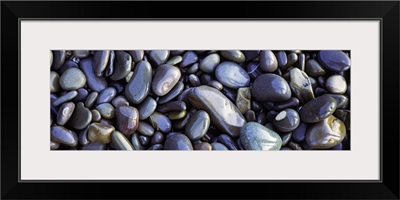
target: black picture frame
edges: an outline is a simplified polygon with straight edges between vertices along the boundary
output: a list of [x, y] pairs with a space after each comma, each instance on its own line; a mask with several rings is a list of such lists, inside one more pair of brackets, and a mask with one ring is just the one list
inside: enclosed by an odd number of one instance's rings
[[[280, 2], [270, 1], [264, 1], [244, 2], [240, 1], [202, 2], [165, 1], [157, 2], [150, 1], [144, 2], [120, 1], [116, 2], [96, 1], [70, 1], [1, 1], [1, 113], [1, 199], [111, 199], [132, 198], [136, 199], [157, 198], [183, 199], [196, 198], [204, 199], [208, 198], [243, 199], [257, 198], [266, 199], [399, 199], [399, 54], [399, 1], [393, 1], [284, 1]], [[20, 19], [117, 19], [123, 19], [203, 19], [207, 20], [216, 19], [282, 19], [306, 19], [310, 20], [329, 19], [343, 20], [356, 19], [379, 19], [381, 23], [381, 117], [380, 121], [382, 138], [381, 181], [332, 182], [316, 181], [263, 181], [259, 182], [249, 181], [232, 182], [226, 181], [184, 181], [108, 182], [97, 183], [93, 181], [27, 182], [19, 182], [18, 161], [19, 143], [18, 138], [20, 109], [19, 54], [20, 50], [19, 35]], [[343, 170], [346, 170], [346, 163], [343, 163]], [[167, 192], [160, 192], [165, 188]]]

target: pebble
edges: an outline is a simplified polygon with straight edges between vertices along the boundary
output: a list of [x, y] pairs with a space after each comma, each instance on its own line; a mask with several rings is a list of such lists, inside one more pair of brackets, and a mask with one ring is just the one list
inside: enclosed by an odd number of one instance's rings
[[158, 112], [154, 112], [151, 116], [150, 114], [149, 120], [152, 125], [157, 131], [162, 131], [160, 132], [166, 133], [170, 132], [172, 128], [172, 125], [170, 119], [166, 116]]
[[191, 90], [189, 94], [189, 98], [191, 105], [195, 108], [199, 110], [205, 110], [210, 116], [212, 122], [222, 131], [234, 137], [238, 136], [240, 129], [244, 124], [246, 122], [243, 116], [235, 105], [226, 97], [222, 93], [216, 89], [208, 86], [201, 86], [195, 88]]
[[73, 147], [77, 146], [78, 142], [78, 138], [76, 133], [61, 126], [52, 126], [51, 129], [51, 141], [69, 146], [69, 147]]
[[187, 74], [194, 74], [198, 72], [199, 72], [199, 63], [195, 63], [187, 70]]
[[181, 133], [177, 133], [167, 138], [166, 142], [165, 140], [164, 149], [167, 150], [193, 150], [193, 147], [188, 137], [185, 135]]
[[158, 144], [162, 144], [164, 141], [164, 134], [160, 132], [155, 132], [151, 139], [151, 145]]
[[226, 59], [237, 63], [241, 63], [245, 61], [245, 56], [241, 51], [237, 50], [223, 50], [225, 51], [221, 51], [221, 56], [222, 56]]
[[168, 117], [171, 120], [176, 120], [184, 118], [186, 115], [186, 110], [181, 110], [183, 111], [175, 111], [169, 112]]
[[223, 86], [220, 82], [213, 80], [209, 82], [208, 85], [209, 86], [221, 91], [223, 88]]
[[347, 85], [346, 81], [343, 76], [339, 75], [332, 75], [326, 80], [325, 87], [328, 91], [334, 94], [343, 94], [345, 93], [347, 89]]
[[300, 119], [305, 122], [308, 123], [314, 123], [319, 122], [325, 119], [331, 115], [336, 109], [337, 104], [334, 98], [327, 96], [320, 96], [308, 102], [303, 106], [299, 112]]
[[114, 72], [114, 65], [115, 55], [115, 51], [110, 51], [110, 55], [109, 60], [106, 67], [105, 71], [105, 75], [106, 77], [110, 77]]
[[201, 84], [200, 79], [194, 74], [190, 74], [189, 77], [189, 83], [194, 87], [200, 86]]
[[78, 58], [84, 58], [88, 57], [90, 53], [89, 50], [75, 50], [74, 52], [73, 50], [73, 55]]
[[61, 67], [64, 63], [66, 56], [66, 52], [63, 50], [53, 50], [52, 53], [52, 64], [51, 68], [54, 70], [57, 70], [61, 68]]
[[314, 95], [310, 79], [308, 78], [307, 74], [297, 68], [293, 68], [290, 72], [290, 87], [292, 90], [294, 94], [299, 100], [301, 104], [303, 104], [313, 99], [314, 99]]
[[224, 145], [225, 146], [230, 150], [238, 150], [238, 147], [235, 142], [229, 135], [225, 134], [222, 134], [217, 137], [217, 141]]
[[50, 140], [50, 148], [51, 150], [55, 150], [59, 148], [60, 145], [61, 144]]
[[278, 63], [278, 67], [281, 68], [286, 66], [288, 61], [286, 53], [284, 51], [280, 51], [276, 53], [276, 58]]
[[74, 112], [69, 120], [69, 124], [74, 128], [78, 130], [81, 130], [87, 127], [92, 120], [92, 115], [90, 110], [84, 106], [82, 102], [78, 102], [75, 106]]
[[260, 68], [260, 64], [255, 62], [251, 62], [247, 64], [246, 69], [246, 70], [249, 75], [253, 80], [257, 78], [259, 75], [263, 74], [263, 73]]
[[57, 116], [57, 124], [62, 126], [66, 124], [71, 117], [73, 113], [75, 108], [75, 104], [72, 102], [66, 102], [68, 103], [64, 103], [59, 109]]
[[244, 114], [249, 110], [251, 109], [251, 92], [249, 87], [242, 87], [238, 89], [236, 100], [236, 105], [241, 113]]
[[84, 102], [86, 99], [88, 95], [88, 91], [87, 90], [83, 88], [78, 88], [80, 89], [76, 90], [78, 94], [77, 95], [73, 100], [75, 103], [80, 102]]
[[348, 97], [344, 96], [346, 95], [334, 94], [324, 94], [321, 96], [327, 96], [331, 97], [336, 100], [337, 105], [337, 109], [346, 109], [348, 107], [349, 101]]
[[260, 52], [259, 50], [244, 50], [241, 52], [245, 55], [246, 61], [252, 60], [258, 57]]
[[184, 88], [184, 84], [183, 83], [179, 81], [166, 95], [159, 98], [158, 103], [159, 104], [163, 104], [170, 101], [176, 97], [180, 94], [181, 94]]
[[211, 151], [212, 149], [211, 143], [210, 145], [208, 142], [202, 142], [202, 143], [194, 145], [194, 150], [206, 150]]
[[149, 123], [145, 121], [140, 121], [138, 127], [137, 132], [138, 132], [145, 136], [153, 136], [154, 132], [154, 128]]
[[154, 63], [157, 67], [158, 66], [166, 62], [169, 56], [169, 51], [167, 50], [152, 50], [154, 51], [150, 51], [149, 56], [150, 61]]
[[318, 61], [327, 69], [336, 72], [345, 71], [349, 69], [350, 69], [350, 59], [343, 51], [337, 50], [324, 50], [319, 52], [317, 56]]
[[54, 101], [53, 101], [52, 105], [57, 107], [58, 106], [75, 98], [77, 95], [78, 94], [77, 91], [71, 91], [59, 97]]
[[107, 119], [113, 119], [115, 116], [115, 108], [109, 103], [102, 103], [96, 106], [96, 110], [98, 110], [102, 117], [102, 118]]
[[111, 102], [113, 100], [117, 93], [116, 89], [112, 87], [108, 87], [101, 91], [97, 98], [97, 103], [95, 104], [99, 105], [97, 104], [107, 103]]
[[105, 78], [106, 77], [100, 77], [96, 76], [93, 70], [93, 59], [91, 58], [84, 58], [86, 59], [82, 59], [79, 64], [81, 69], [85, 75], [87, 84], [92, 91], [100, 92], [108, 86], [108, 84]]
[[53, 71], [51, 71], [50, 76], [50, 92], [55, 93], [53, 92], [58, 92], [60, 88], [59, 81], [60, 76], [59, 76], [57, 72]]
[[278, 67], [278, 62], [276, 57], [272, 51], [268, 50], [264, 50], [260, 52], [260, 68], [265, 72], [274, 72]]
[[329, 116], [329, 117], [317, 123], [310, 125], [307, 130], [306, 135], [306, 141], [308, 145], [312, 148], [317, 149], [328, 149], [333, 147], [339, 144], [343, 140], [346, 135], [346, 128], [343, 122], [332, 115]]
[[88, 139], [93, 142], [97, 142], [102, 144], [106, 144], [111, 142], [111, 133], [116, 130], [115, 129], [113, 126], [99, 123], [91, 123], [88, 130]]
[[150, 91], [150, 87], [152, 82], [152, 69], [150, 63], [146, 61], [140, 61], [135, 67], [133, 74], [130, 80], [125, 88], [125, 93], [126, 97], [129, 101], [130, 102], [134, 104], [139, 104], [146, 98]]
[[135, 107], [127, 106], [120, 106], [115, 109], [116, 127], [116, 129], [126, 136], [128, 138], [138, 129], [139, 123], [139, 115], [138, 111]]
[[310, 76], [315, 77], [324, 76], [326, 73], [322, 66], [315, 60], [314, 59], [310, 59], [306, 61], [305, 70], [306, 73]]
[[123, 51], [115, 51], [115, 58], [113, 66], [114, 68], [113, 73], [110, 77], [110, 79], [116, 81], [121, 80], [128, 76], [129, 72], [131, 72], [132, 66], [132, 60], [131, 56], [127, 53]]
[[99, 122], [101, 119], [101, 115], [99, 111], [95, 109], [93, 109], [92, 111], [91, 109], [92, 118], [92, 122]]
[[226, 150], [227, 151], [229, 150], [226, 146], [220, 143], [216, 142], [215, 142], [211, 144], [212, 148], [212, 150], [222, 151]]
[[298, 127], [294, 130], [293, 129], [292, 140], [295, 142], [301, 142], [305, 140], [305, 136], [308, 125], [307, 123], [301, 122]]
[[110, 55], [110, 50], [105, 50], [101, 51], [97, 51], [94, 53], [93, 60], [94, 58], [93, 67], [93, 71], [96, 76], [99, 77], [103, 75], [103, 72], [106, 68]]
[[282, 144], [282, 140], [280, 136], [275, 132], [269, 129], [258, 123], [254, 122], [247, 122], [240, 130], [240, 136], [243, 147], [247, 150], [278, 150], [281, 148]]
[[191, 141], [192, 140], [198, 140], [202, 138], [206, 133], [209, 128], [210, 124], [210, 117], [206, 111], [202, 110], [198, 110], [193, 116], [191, 116], [188, 122], [185, 127], [185, 133]]
[[83, 145], [87, 145], [92, 142], [88, 139], [88, 134], [89, 126], [84, 129], [80, 131], [79, 130], [78, 137], [78, 141], [80, 145], [85, 146]]
[[178, 82], [181, 77], [181, 73], [179, 69], [179, 68], [176, 67], [171, 65], [165, 64], [158, 66], [155, 71], [154, 76], [152, 83], [152, 90], [155, 94], [159, 96], [163, 96], [165, 95], [172, 90], [172, 89]]
[[134, 149], [132, 145], [129, 141], [121, 132], [117, 131], [113, 131], [111, 135], [111, 140], [116, 150], [126, 150], [130, 151], [134, 150]]
[[298, 114], [295, 110], [288, 108], [278, 113], [274, 119], [273, 123], [275, 128], [279, 131], [284, 132], [289, 132], [294, 130], [299, 126], [300, 122], [300, 118]]
[[157, 111], [163, 113], [169, 112], [172, 111], [181, 111], [186, 109], [187, 107], [185, 102], [183, 101], [171, 101], [165, 104], [159, 105], [157, 107]]
[[206, 73], [213, 73], [220, 62], [220, 56], [218, 54], [214, 53], [207, 56], [203, 59], [201, 61], [199, 65], [200, 70]]
[[137, 63], [142, 60], [143, 60], [144, 55], [144, 51], [142, 50], [129, 50], [131, 51], [126, 51], [131, 55], [133, 62]]
[[180, 62], [180, 66], [178, 67], [184, 68], [188, 66], [193, 64], [198, 61], [198, 57], [197, 54], [196, 54], [192, 51], [188, 51], [186, 52], [185, 52], [182, 58], [182, 62]]
[[144, 150], [146, 149], [140, 142], [139, 138], [140, 134], [136, 132], [132, 135], [131, 140], [132, 146], [133, 146], [135, 150]]
[[171, 65], [176, 65], [180, 63], [181, 61], [182, 63], [182, 58], [183, 60], [182, 56], [174, 56], [172, 57], [165, 63]]
[[156, 109], [157, 105], [157, 103], [153, 98], [149, 97], [148, 97], [138, 106], [139, 118], [140, 120], [144, 120], [148, 118]]
[[278, 102], [287, 101], [291, 96], [291, 90], [288, 83], [287, 84], [286, 80], [279, 76], [274, 74], [270, 74], [268, 73], [259, 76], [256, 78], [252, 86], [252, 97], [254, 97], [257, 101], [264, 102], [266, 101], [271, 102]]
[[252, 110], [247, 110], [245, 114], [245, 118], [247, 122], [256, 121], [256, 115], [254, 111]]
[[298, 53], [298, 59], [296, 63], [295, 64], [295, 65], [299, 70], [304, 71], [305, 71], [305, 55], [304, 53], [300, 53], [299, 55]]
[[244, 87], [248, 86], [250, 82], [250, 78], [246, 71], [240, 66], [237, 64], [233, 62], [227, 61], [220, 63], [217, 67], [215, 71], [215, 76], [218, 81], [223, 85], [230, 88], [237, 89], [240, 87]]
[[86, 99], [85, 102], [85, 107], [89, 108], [90, 110], [93, 107], [98, 97], [99, 93], [94, 91], [93, 93], [92, 91]]

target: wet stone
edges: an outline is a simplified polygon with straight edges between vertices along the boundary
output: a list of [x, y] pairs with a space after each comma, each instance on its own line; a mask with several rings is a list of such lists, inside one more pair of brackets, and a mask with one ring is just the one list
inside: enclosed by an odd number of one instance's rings
[[52, 126], [51, 129], [50, 134], [51, 132], [51, 140], [54, 142], [66, 145], [72, 147], [73, 147], [77, 146], [78, 142], [78, 138], [76, 133], [61, 126]]
[[111, 102], [114, 97], [115, 97], [117, 93], [116, 89], [112, 87], [109, 87], [107, 88], [100, 92], [100, 93], [97, 98], [97, 104], [107, 103]]
[[66, 102], [68, 103], [64, 103], [59, 109], [57, 116], [57, 124], [62, 126], [66, 124], [72, 115], [74, 111], [75, 107], [75, 104], [71, 102]]
[[127, 98], [131, 103], [135, 104], [139, 104], [146, 98], [150, 91], [150, 87], [152, 82], [152, 69], [150, 63], [146, 61], [141, 61], [136, 65], [132, 76], [129, 82], [125, 88], [125, 94]]
[[97, 142], [102, 144], [106, 144], [111, 142], [111, 133], [116, 130], [115, 129], [113, 126], [104, 124], [96, 123], [91, 123], [88, 130], [88, 139], [93, 142]]
[[282, 140], [280, 136], [275, 132], [269, 129], [258, 123], [254, 122], [248, 122], [241, 128], [240, 132], [240, 136], [243, 147], [248, 150], [278, 150], [281, 148], [282, 144]]
[[185, 127], [185, 133], [191, 141], [192, 140], [197, 140], [202, 138], [206, 133], [209, 127], [210, 123], [210, 118], [208, 114], [203, 110], [199, 110], [192, 116], [191, 116], [188, 122]]
[[137, 129], [139, 124], [139, 115], [138, 111], [135, 107], [127, 106], [120, 106], [115, 109], [116, 127], [116, 129], [129, 138]]
[[181, 74], [180, 69], [172, 65], [164, 64], [157, 67], [154, 74], [152, 84], [152, 90], [155, 94], [159, 96], [163, 96], [167, 94], [178, 82], [181, 77]]
[[138, 106], [139, 118], [140, 120], [144, 120], [148, 118], [156, 109], [157, 105], [157, 103], [153, 98], [149, 97], [148, 97]]
[[168, 137], [164, 145], [164, 149], [167, 150], [193, 150], [193, 147], [188, 137], [185, 135], [181, 133], [177, 133], [169, 137]]
[[218, 65], [215, 71], [215, 76], [218, 81], [223, 85], [230, 88], [237, 89], [240, 87], [244, 87], [248, 86], [250, 82], [250, 78], [246, 71], [240, 66], [234, 62], [226, 61]]

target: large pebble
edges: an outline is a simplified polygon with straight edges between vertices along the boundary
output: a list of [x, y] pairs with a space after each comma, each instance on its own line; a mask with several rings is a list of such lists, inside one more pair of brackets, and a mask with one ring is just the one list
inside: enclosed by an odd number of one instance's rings
[[95, 75], [99, 77], [103, 75], [103, 72], [106, 68], [107, 64], [109, 60], [110, 52], [110, 50], [105, 50], [101, 51], [97, 51], [94, 53], [93, 60], [94, 58], [93, 66], [93, 70]]
[[169, 118], [166, 116], [158, 112], [154, 112], [151, 116], [150, 114], [149, 120], [152, 125], [156, 130], [161, 132], [166, 133], [170, 132], [172, 128], [172, 124]]
[[190, 102], [195, 109], [205, 110], [210, 116], [211, 120], [219, 129], [233, 137], [239, 136], [240, 127], [242, 127], [246, 121], [243, 116], [235, 105], [224, 95], [216, 89], [208, 86], [201, 86], [193, 89], [189, 92], [189, 98]]
[[93, 59], [89, 57], [88, 58], [82, 59], [79, 64], [81, 69], [85, 75], [86, 77], [87, 84], [93, 91], [100, 92], [108, 86], [108, 84], [105, 78], [106, 77], [97, 77], [94, 72], [93, 69]]
[[72, 90], [76, 90], [82, 87], [86, 84], [86, 78], [84, 74], [80, 69], [76, 68], [71, 68], [67, 70], [60, 76], [59, 83], [62, 89], [69, 91]]
[[240, 66], [234, 62], [226, 61], [218, 65], [215, 71], [215, 76], [218, 81], [225, 86], [231, 88], [236, 89], [240, 87], [244, 87], [248, 86], [250, 82], [250, 78], [246, 71]]
[[225, 51], [221, 51], [221, 56], [222, 56], [227, 59], [234, 62], [239, 63], [241, 63], [245, 61], [246, 60], [245, 56], [241, 51], [237, 50], [223, 50]]
[[113, 73], [110, 77], [111, 80], [117, 81], [123, 79], [128, 76], [129, 72], [131, 72], [132, 66], [132, 60], [131, 56], [127, 53], [123, 51], [116, 51], [115, 54], [114, 67], [113, 65], [114, 69]]
[[299, 112], [300, 117], [302, 121], [309, 123], [314, 123], [319, 122], [325, 119], [331, 115], [336, 109], [337, 105], [335, 99], [329, 96], [320, 96], [308, 102], [303, 106]]
[[163, 96], [167, 94], [178, 82], [181, 77], [181, 71], [176, 67], [171, 65], [165, 64], [164, 64], [157, 67], [154, 74], [152, 84], [152, 89], [155, 94], [159, 96]]
[[274, 74], [270, 74], [269, 73], [258, 76], [257, 78], [256, 78], [252, 86], [252, 95], [257, 101], [264, 102], [268, 101], [269, 102], [279, 102], [288, 100], [291, 96], [291, 90], [288, 84], [285, 79], [284, 79], [280, 76]]
[[97, 142], [102, 144], [106, 144], [111, 142], [111, 133], [116, 130], [115, 129], [113, 126], [99, 123], [94, 123], [90, 124], [88, 132], [88, 139], [93, 142]]
[[164, 149], [167, 150], [193, 150], [193, 147], [188, 137], [185, 135], [181, 133], [177, 133], [169, 137], [168, 137], [164, 145]]
[[282, 140], [280, 136], [275, 132], [258, 123], [254, 122], [247, 122], [240, 130], [240, 134], [241, 142], [243, 146], [246, 150], [280, 150], [280, 149], [282, 145]]
[[314, 99], [314, 95], [310, 79], [309, 78], [306, 73], [297, 68], [294, 68], [290, 70], [290, 86], [293, 92], [300, 102], [302, 104], [311, 100]]
[[92, 116], [91, 111], [87, 108], [83, 106], [85, 105], [81, 102], [80, 102], [75, 105], [75, 107], [74, 112], [69, 120], [69, 124], [74, 128], [78, 130], [81, 130], [87, 127], [92, 120]]
[[201, 61], [199, 65], [200, 70], [207, 73], [213, 73], [216, 67], [217, 67], [220, 62], [220, 56], [218, 54], [214, 53], [209, 55], [203, 59]]
[[276, 57], [272, 51], [268, 50], [264, 50], [260, 52], [260, 68], [265, 72], [274, 72], [278, 67], [278, 62]]
[[135, 107], [127, 106], [120, 106], [115, 109], [116, 125], [117, 130], [124, 134], [127, 137], [131, 136], [137, 129], [139, 124], [139, 115], [138, 111]]
[[329, 117], [319, 122], [308, 127], [306, 134], [306, 141], [308, 145], [312, 148], [317, 149], [328, 149], [333, 147], [339, 144], [343, 140], [346, 135], [346, 128], [343, 122], [332, 115], [329, 116]]
[[66, 102], [68, 103], [64, 103], [60, 108], [57, 115], [57, 124], [61, 125], [62, 126], [66, 124], [71, 117], [73, 113], [75, 108], [75, 104], [72, 102]]
[[318, 53], [317, 57], [319, 62], [326, 68], [332, 71], [336, 72], [345, 71], [349, 69], [350, 67], [350, 59], [343, 51], [337, 50], [323, 50]]
[[58, 143], [63, 144], [68, 146], [73, 147], [77, 146], [78, 142], [78, 138], [76, 133], [61, 126], [55, 126], [51, 127], [51, 140]]
[[125, 90], [125, 94], [127, 98], [130, 102], [134, 104], [138, 104], [142, 102], [147, 96], [149, 94], [150, 88], [152, 81], [152, 69], [150, 63], [146, 61], [140, 61], [135, 67], [133, 74], [128, 84], [126, 85]]
[[198, 110], [195, 114], [191, 116], [188, 122], [185, 127], [185, 134], [192, 140], [197, 140], [202, 138], [206, 133], [209, 127], [210, 123], [210, 118], [207, 112], [206, 112], [202, 110]]

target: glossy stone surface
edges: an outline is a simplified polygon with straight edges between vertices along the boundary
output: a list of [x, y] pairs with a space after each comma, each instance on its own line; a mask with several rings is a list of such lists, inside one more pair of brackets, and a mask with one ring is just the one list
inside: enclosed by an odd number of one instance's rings
[[337, 94], [343, 94], [345, 93], [347, 89], [347, 85], [346, 81], [343, 76], [339, 75], [334, 75], [332, 76], [331, 76], [326, 80], [325, 87], [330, 93]]
[[76, 133], [61, 126], [52, 126], [50, 131], [51, 135], [51, 140], [57, 143], [63, 144], [68, 146], [73, 147], [77, 146], [78, 142], [78, 138]]
[[127, 98], [131, 103], [135, 104], [139, 104], [146, 98], [150, 91], [150, 87], [152, 82], [152, 69], [150, 63], [146, 61], [141, 61], [136, 65], [132, 76], [129, 82], [125, 88], [125, 94]]
[[137, 129], [139, 124], [139, 115], [138, 111], [135, 107], [127, 106], [120, 106], [115, 109], [116, 127], [116, 129], [129, 138]]
[[246, 71], [240, 66], [237, 64], [233, 62], [227, 61], [220, 63], [215, 70], [215, 76], [218, 81], [223, 85], [230, 88], [236, 89], [240, 87], [244, 87], [248, 86], [250, 82], [250, 78]]
[[114, 70], [113, 74], [110, 76], [111, 80], [113, 80], [115, 81], [123, 79], [128, 76], [128, 75], [132, 68], [132, 60], [131, 56], [127, 53], [123, 51], [115, 51]]
[[324, 50], [319, 52], [317, 56], [318, 60], [323, 66], [329, 70], [336, 72], [345, 71], [349, 69], [350, 69], [350, 59], [343, 51], [337, 50]]
[[105, 78], [106, 77], [98, 77], [93, 70], [93, 58], [88, 58], [90, 57], [83, 59], [82, 59], [79, 64], [81, 69], [85, 75], [87, 83], [87, 84], [93, 91], [100, 92], [108, 86], [108, 84]]
[[75, 104], [71, 102], [66, 102], [68, 103], [64, 103], [59, 109], [57, 116], [57, 124], [62, 126], [66, 124], [72, 115], [74, 111], [75, 107]]
[[322, 66], [315, 60], [314, 59], [310, 59], [306, 61], [305, 70], [305, 71], [308, 75], [313, 77], [324, 76], [326, 73]]
[[155, 94], [159, 96], [163, 96], [167, 94], [178, 82], [181, 77], [181, 73], [179, 69], [179, 68], [176, 67], [171, 65], [165, 64], [158, 66], [155, 71], [153, 78], [152, 86], [152, 90]]
[[145, 136], [153, 136], [154, 132], [154, 128], [149, 123], [145, 121], [140, 121], [138, 127], [137, 132], [138, 132]]
[[152, 125], [157, 131], [162, 131], [160, 132], [166, 133], [170, 132], [172, 128], [172, 125], [170, 119], [166, 116], [158, 112], [154, 112], [151, 116], [150, 114], [149, 120]]
[[222, 131], [234, 137], [238, 136], [240, 129], [244, 124], [245, 120], [243, 116], [235, 105], [226, 97], [222, 93], [216, 89], [208, 86], [201, 86], [195, 88], [191, 90], [189, 94], [189, 98], [191, 105], [197, 109], [204, 110], [210, 115], [211, 122]]
[[238, 89], [236, 100], [236, 105], [242, 114], [244, 114], [249, 110], [251, 109], [251, 91], [249, 87], [243, 87]]
[[271, 102], [279, 102], [288, 100], [291, 96], [291, 90], [286, 80], [279, 76], [274, 74], [270, 74], [268, 73], [259, 76], [256, 78], [252, 86], [252, 97], [254, 97], [257, 101], [264, 102], [266, 101]]
[[113, 131], [111, 135], [111, 140], [116, 150], [127, 150], [129, 151], [134, 150], [134, 149], [132, 145], [129, 141], [121, 132], [117, 131]]
[[237, 63], [241, 63], [245, 61], [245, 56], [241, 51], [237, 50], [224, 50], [222, 51], [221, 52], [221, 56], [222, 56], [226, 59]]
[[59, 97], [55, 100], [53, 101], [52, 105], [54, 106], [58, 106], [62, 104], [71, 100], [76, 97], [78, 93], [75, 91], [71, 91]]
[[207, 73], [213, 73], [220, 62], [220, 56], [218, 54], [214, 53], [207, 56], [203, 59], [201, 61], [199, 65], [200, 70]]
[[308, 145], [312, 148], [317, 149], [328, 149], [333, 147], [339, 144], [343, 140], [346, 135], [346, 128], [343, 122], [332, 115], [327, 118], [319, 122], [308, 127], [306, 134], [306, 141]]
[[104, 50], [102, 51], [95, 51], [93, 59], [94, 59], [93, 66], [93, 70], [95, 75], [99, 77], [103, 75], [103, 72], [106, 68], [107, 64], [109, 60], [110, 52], [110, 50]]
[[117, 93], [116, 89], [112, 87], [107, 87], [109, 88], [106, 88], [102, 91], [100, 93], [97, 98], [97, 102], [96, 104], [108, 103], [111, 102], [116, 95]]
[[169, 56], [169, 51], [167, 50], [152, 50], [154, 51], [150, 51], [149, 56], [150, 61], [154, 63], [157, 67], [158, 66], [166, 62]]
[[65, 50], [53, 50], [52, 53], [52, 64], [51, 68], [54, 70], [56, 70], [60, 69], [64, 62], [66, 57], [66, 53]]
[[96, 110], [98, 110], [102, 117], [102, 118], [107, 119], [113, 119], [115, 116], [115, 108], [109, 103], [104, 103], [100, 104], [96, 106]]
[[81, 130], [87, 127], [91, 121], [92, 119], [92, 115], [90, 110], [84, 106], [82, 102], [78, 102], [75, 106], [74, 112], [69, 120], [69, 124], [74, 128], [78, 130]]
[[158, 103], [159, 104], [163, 104], [169, 101], [170, 101], [176, 97], [180, 94], [181, 94], [184, 88], [184, 85], [180, 80], [167, 94], [159, 98]]
[[332, 97], [326, 96], [320, 96], [306, 103], [299, 112], [299, 115], [302, 121], [309, 123], [314, 123], [319, 122], [325, 119], [329, 116], [336, 110], [336, 105], [337, 107], [336, 101]]
[[197, 140], [202, 138], [206, 133], [210, 125], [210, 118], [208, 114], [208, 113], [203, 110], [197, 110], [195, 114], [191, 116], [188, 122], [185, 127], [185, 133], [191, 141], [192, 140]]
[[276, 57], [272, 51], [268, 50], [264, 50], [260, 52], [260, 68], [265, 72], [274, 72], [278, 67], [278, 62]]
[[188, 66], [193, 64], [198, 61], [198, 57], [197, 54], [196, 54], [192, 51], [187, 51], [186, 53], [185, 51], [185, 55], [184, 53], [182, 57], [182, 61], [179, 66], [180, 67], [188, 67]]
[[241, 142], [243, 146], [246, 150], [278, 150], [281, 148], [282, 142], [281, 137], [275, 132], [258, 123], [254, 122], [247, 122], [240, 130], [240, 134]]
[[149, 97], [148, 97], [138, 106], [139, 118], [140, 120], [144, 120], [148, 118], [156, 109], [157, 105], [157, 103], [153, 98]]
[[60, 76], [59, 76], [57, 72], [53, 71], [51, 71], [50, 76], [50, 92], [58, 92], [60, 88], [59, 81]]
[[181, 133], [177, 133], [168, 138], [167, 139], [164, 145], [164, 149], [167, 150], [193, 150], [193, 147], [188, 137], [185, 135]]
[[294, 68], [290, 70], [290, 87], [294, 94], [299, 100], [302, 104], [311, 100], [314, 99], [314, 95], [310, 80], [306, 73], [305, 73], [297, 68]]
[[298, 127], [300, 122], [300, 118], [298, 114], [295, 110], [289, 108], [282, 111], [277, 114], [273, 122], [274, 126], [278, 131], [285, 132], [289, 132], [294, 130]]
[[111, 133], [116, 130], [115, 129], [113, 126], [104, 124], [96, 123], [91, 123], [88, 130], [88, 139], [93, 142], [97, 142], [102, 144], [106, 144], [111, 142]]

